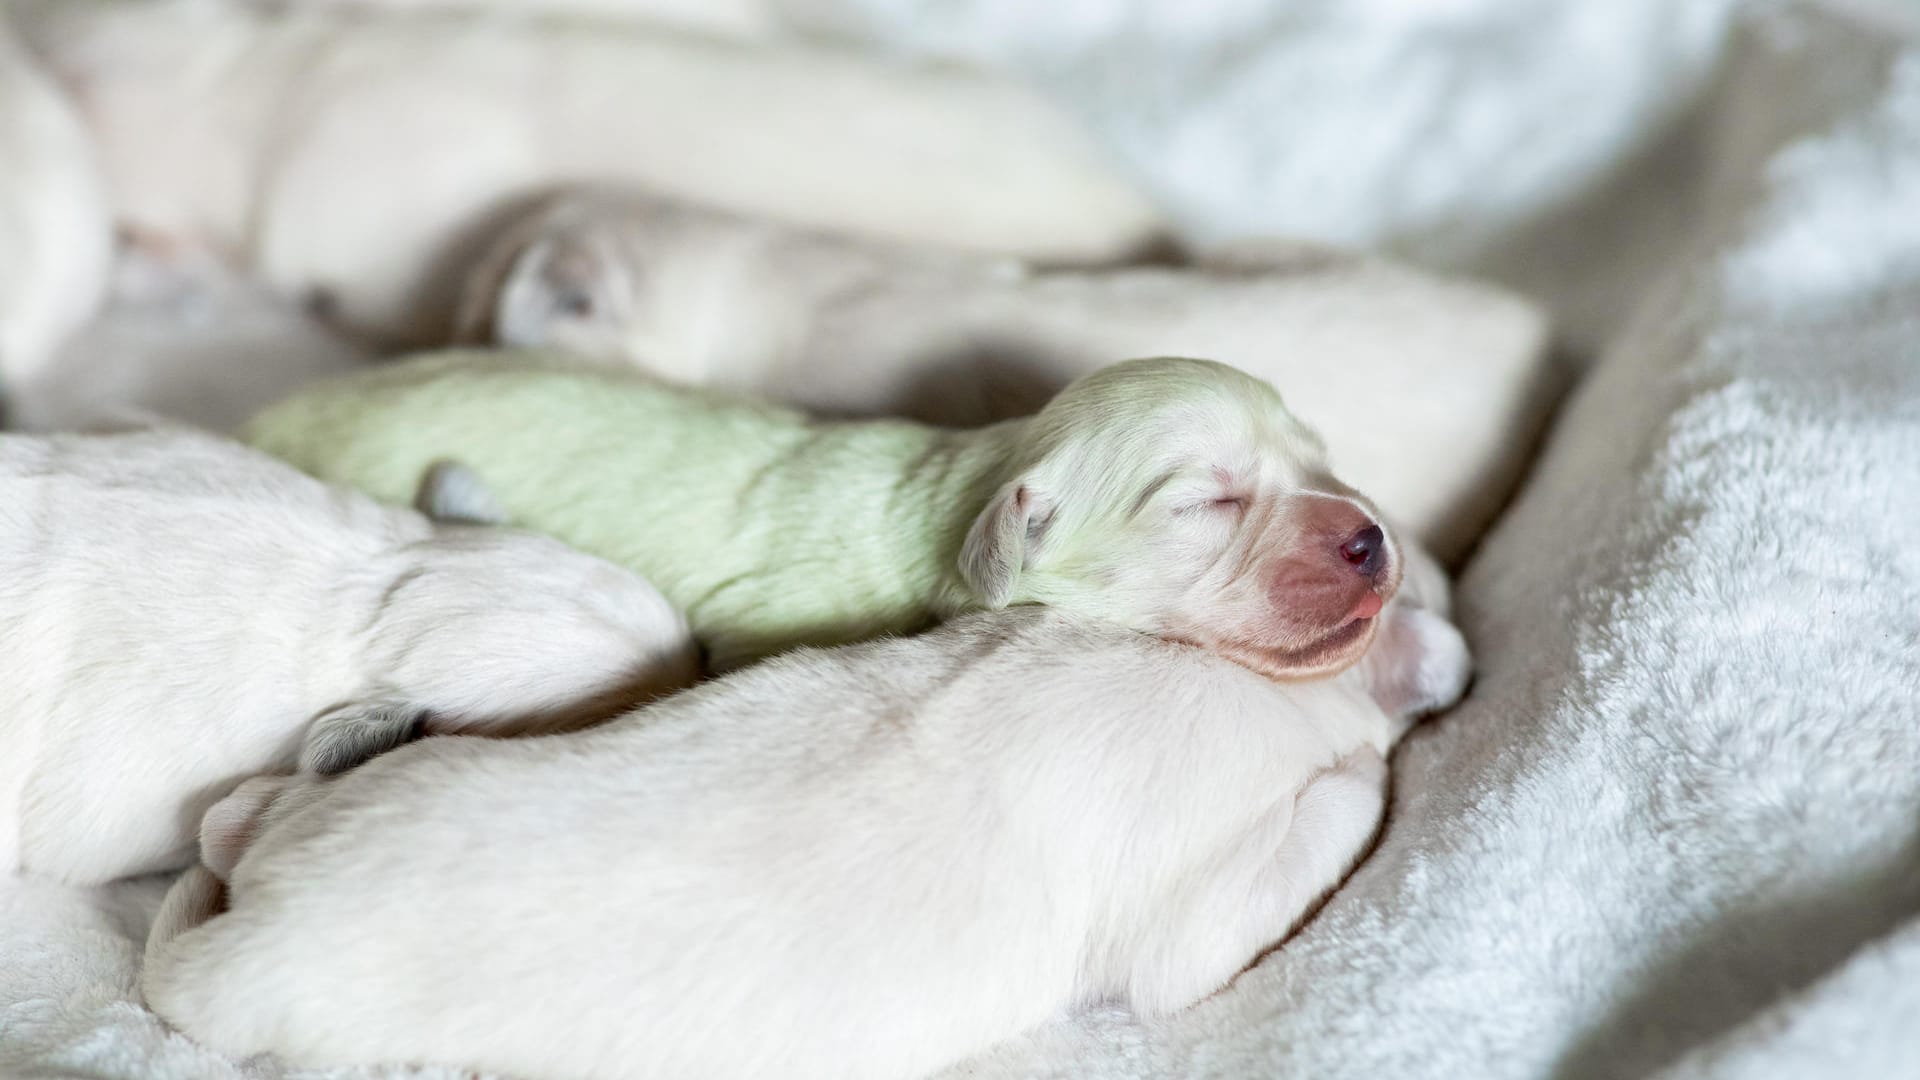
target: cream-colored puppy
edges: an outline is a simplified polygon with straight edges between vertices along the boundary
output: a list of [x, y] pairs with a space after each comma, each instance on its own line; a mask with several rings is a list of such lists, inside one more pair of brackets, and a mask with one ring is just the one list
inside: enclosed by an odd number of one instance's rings
[[1041, 97], [1010, 82], [947, 67], [915, 67], [818, 47], [749, 45], [612, 24], [444, 11], [411, 13], [286, 6], [279, 14], [228, 4], [59, 2], [27, 5], [36, 42], [76, 93], [101, 146], [120, 214], [143, 229], [204, 240], [258, 270], [290, 296], [320, 295], [350, 328], [401, 343], [443, 342], [459, 274], [495, 215], [559, 182], [627, 181], [785, 220], [958, 246], [1070, 259], [1113, 257], [1142, 243], [1159, 225], [1147, 201], [1110, 169], [1089, 137]]
[[1519, 468], [1545, 408], [1546, 334], [1540, 313], [1517, 297], [1477, 283], [1439, 278], [1376, 259], [1297, 248], [1270, 254], [1267, 268], [1034, 271], [1015, 261], [943, 254], [812, 233], [632, 195], [586, 192], [559, 196], [506, 232], [476, 270], [463, 307], [463, 336], [513, 345], [548, 345], [638, 366], [671, 379], [763, 395], [835, 414], [902, 414], [943, 424], [972, 425], [1032, 412], [1072, 379], [1127, 355], [1196, 355], [1225, 360], [1282, 388], [1299, 417], [1325, 434], [1340, 472], [1446, 558], [1459, 556], [1484, 526]]
[[35, 376], [55, 348], [99, 306], [107, 284], [113, 231], [105, 188], [93, 150], [78, 116], [50, 79], [14, 39], [6, 11], [0, 9], [0, 396], [21, 380]]
[[505, 530], [436, 526], [421, 514], [330, 487], [230, 442], [181, 430], [109, 436], [0, 436], [0, 746], [0, 873], [20, 870], [80, 884], [188, 864], [204, 811], [247, 775], [294, 765], [305, 741], [304, 766], [329, 772], [417, 730], [510, 733], [556, 729], [598, 718], [692, 679], [695, 662], [685, 624], [643, 579], [546, 538]]
[[1086, 1002], [1119, 998], [1144, 1015], [1166, 1014], [1212, 992], [1282, 936], [1352, 867], [1379, 825], [1385, 796], [1385, 751], [1405, 725], [1367, 695], [1371, 683], [1407, 714], [1454, 701], [1465, 683], [1466, 652], [1449, 625], [1401, 598], [1386, 617], [1421, 619], [1360, 670], [1329, 680], [1278, 684], [1202, 651], [1032, 607], [968, 617], [919, 637], [790, 654], [584, 733], [537, 740], [424, 739], [326, 784], [273, 778], [248, 784], [209, 819], [210, 864], [230, 870], [229, 911], [179, 933], [220, 906], [216, 874], [196, 870], [170, 896], [142, 978], [148, 1003], [181, 1031], [235, 1057], [271, 1051], [297, 1066], [438, 1061], [532, 1077], [905, 1078], [931, 1071]]
[[108, 307], [69, 337], [39, 374], [6, 385], [6, 425], [21, 431], [66, 431], [94, 429], [133, 414], [164, 417], [216, 431], [230, 431], [261, 408], [312, 381], [370, 365], [372, 356], [263, 284], [233, 270], [208, 251], [188, 245], [149, 245], [130, 241], [117, 254]]

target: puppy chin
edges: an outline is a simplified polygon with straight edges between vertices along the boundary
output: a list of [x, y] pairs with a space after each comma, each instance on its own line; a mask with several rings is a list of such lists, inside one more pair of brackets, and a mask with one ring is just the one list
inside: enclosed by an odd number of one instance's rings
[[1379, 619], [1375, 617], [1353, 619], [1304, 644], [1284, 643], [1255, 643], [1230, 639], [1212, 642], [1198, 641], [1194, 643], [1271, 679], [1282, 681], [1309, 679], [1334, 675], [1357, 663], [1365, 654], [1378, 629]]

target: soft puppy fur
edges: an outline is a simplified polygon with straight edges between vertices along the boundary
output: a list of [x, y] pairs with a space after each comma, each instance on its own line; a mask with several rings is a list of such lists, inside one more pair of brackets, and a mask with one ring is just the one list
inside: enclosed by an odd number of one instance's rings
[[[329, 782], [273, 781], [241, 791], [231, 816], [264, 822], [248, 850], [213, 837], [230, 874], [229, 911], [150, 947], [142, 984], [150, 1006], [182, 1031], [236, 1058], [269, 1051], [296, 1065], [439, 1061], [528, 1076], [886, 1078], [920, 1075], [1081, 1004], [1117, 998], [1147, 1016], [1180, 1008], [1217, 988], [1294, 925], [1352, 866], [1379, 824], [1385, 796], [1384, 752], [1403, 725], [1367, 695], [1372, 671], [1282, 685], [1192, 648], [1029, 606], [965, 618], [923, 636], [783, 656], [590, 731], [540, 740], [425, 739]], [[1416, 646], [1379, 663], [1445, 675], [1413, 709], [1450, 703], [1464, 685], [1466, 655], [1442, 620], [1443, 632], [1382, 636]], [[219, 882], [204, 868], [177, 886], [160, 931], [168, 935], [212, 912]]]
[[721, 670], [801, 644], [835, 644], [917, 629], [963, 611], [1037, 602], [1220, 651], [1273, 676], [1330, 673], [1357, 661], [1400, 577], [1401, 560], [1368, 501], [1330, 475], [1319, 438], [1290, 414], [1273, 388], [1223, 364], [1168, 357], [1117, 364], [1076, 381], [1032, 419], [954, 432], [903, 421], [828, 422], [553, 355], [452, 352], [321, 386], [271, 409], [248, 427], [251, 442], [320, 476], [394, 500], [406, 498], [430, 464], [449, 458], [467, 464], [496, 492], [510, 519], [636, 569], [683, 611]]
[[1343, 477], [1371, 495], [1409, 534], [1452, 559], [1479, 533], [1513, 480], [1548, 404], [1548, 337], [1541, 313], [1517, 296], [1478, 282], [1440, 277], [1380, 259], [1296, 243], [1245, 254], [1239, 265], [1037, 269], [1015, 259], [965, 255], [809, 231], [625, 192], [586, 190], [555, 195], [505, 230], [469, 277], [460, 328], [467, 340], [565, 348], [681, 381], [749, 393], [832, 414], [901, 415], [947, 425], [974, 425], [1030, 414], [1071, 380], [1128, 355], [1194, 355], [1227, 361], [1283, 389], [1294, 412], [1325, 435]]
[[317, 379], [346, 373], [372, 362], [369, 353], [332, 332], [310, 314], [203, 248], [129, 234], [116, 252], [108, 307], [69, 337], [39, 374], [10, 381], [6, 387], [6, 426], [31, 431], [93, 430], [132, 414], [160, 416], [216, 431], [231, 431], [268, 404]]
[[547, 538], [508, 530], [436, 525], [421, 514], [332, 488], [232, 442], [185, 431], [144, 431], [110, 436], [0, 437], [0, 665], [8, 680], [0, 715], [0, 867], [82, 884], [189, 864], [199, 820], [212, 803], [248, 775], [300, 764], [330, 772], [419, 730], [502, 733], [554, 730], [597, 719], [691, 680], [697, 663], [685, 623], [649, 584], [629, 572]]
[[0, 222], [0, 395], [41, 371], [59, 344], [95, 311], [104, 297], [110, 267], [112, 227], [106, 187], [93, 149], [79, 116], [51, 79], [13, 36], [10, 7], [0, 8]]
[[386, 346], [445, 342], [460, 273], [515, 202], [587, 176], [704, 198], [747, 214], [965, 248], [1079, 261], [1121, 257], [1155, 237], [1163, 220], [1073, 119], [1020, 82], [945, 65], [911, 65], [793, 41], [752, 45], [624, 22], [505, 12], [378, 9], [357, 5], [10, 0], [25, 33], [75, 95], [99, 149], [121, 222], [220, 250], [288, 296], [320, 298], [344, 327]]

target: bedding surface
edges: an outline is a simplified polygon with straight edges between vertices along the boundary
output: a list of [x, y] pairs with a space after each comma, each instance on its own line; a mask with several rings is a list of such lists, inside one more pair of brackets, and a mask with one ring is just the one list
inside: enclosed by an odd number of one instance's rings
[[[1476, 687], [1464, 706], [1410, 736], [1396, 759], [1394, 803], [1378, 849], [1304, 930], [1213, 999], [1151, 1027], [1112, 1007], [1063, 1020], [954, 1070], [952, 1076], [1726, 1077], [1903, 1075], [1920, 1054], [1920, 493], [1920, 45], [1878, 17], [1798, 3], [1712, 4], [1642, 64], [1595, 109], [1625, 117], [1568, 184], [1639, 194], [1573, 205], [1486, 190], [1482, 227], [1456, 249], [1489, 253], [1521, 231], [1592, 259], [1542, 282], [1598, 348], [1598, 363], [1562, 414], [1528, 483], [1471, 563], [1458, 591], [1459, 614], [1481, 660]], [[273, 1062], [222, 1062], [166, 1030], [131, 1000], [138, 944], [161, 883], [140, 882], [87, 893], [0, 882], [0, 1075], [12, 1077], [282, 1077]], [[1560, 40], [1486, 3], [1447, 5], [1461, 47], [1525, 54]], [[1551, 98], [1513, 105], [1544, 132], [1573, 105]], [[1124, 66], [1126, 54], [1082, 26], [1086, 56]], [[303, 1075], [452, 1077], [458, 1072], [395, 1069]], [[1673, 30], [1649, 14], [1649, 42]], [[1475, 101], [1471, 80], [1447, 106]]]

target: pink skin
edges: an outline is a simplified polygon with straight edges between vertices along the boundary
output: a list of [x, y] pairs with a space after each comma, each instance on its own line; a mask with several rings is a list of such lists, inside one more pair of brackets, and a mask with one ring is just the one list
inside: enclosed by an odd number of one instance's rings
[[1399, 586], [1400, 566], [1389, 539], [1369, 511], [1354, 500], [1336, 495], [1311, 494], [1294, 497], [1284, 508], [1290, 534], [1274, 545], [1289, 553], [1270, 560], [1257, 574], [1266, 613], [1237, 640], [1198, 640], [1194, 641], [1273, 678], [1315, 677], [1338, 671], [1357, 661], [1372, 641], [1380, 612]]

